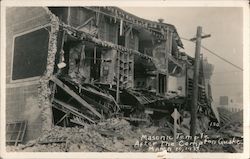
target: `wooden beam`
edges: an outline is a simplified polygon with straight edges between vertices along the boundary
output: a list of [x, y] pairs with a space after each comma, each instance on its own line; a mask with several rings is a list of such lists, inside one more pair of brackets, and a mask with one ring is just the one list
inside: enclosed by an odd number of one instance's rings
[[[56, 104], [52, 104], [52, 107], [66, 114], [69, 112], [69, 111], [64, 108], [66, 107], [64, 107], [60, 105], [60, 106]], [[53, 98], [53, 100], [54, 100], [54, 99]]]
[[168, 55], [168, 59], [177, 65], [181, 68], [183, 69], [183, 65], [178, 62], [174, 57], [170, 55], [169, 57]]
[[71, 25], [71, 20], [70, 22], [71, 16], [71, 11], [70, 7], [68, 7], [67, 14], [67, 24], [70, 25]]
[[95, 45], [94, 50], [94, 64], [96, 64], [97, 53], [97, 49]]
[[174, 74], [177, 68], [177, 66], [175, 66], [171, 73], [172, 74]]
[[70, 119], [70, 122], [80, 125], [86, 127], [84, 126], [87, 126], [82, 123], [73, 119]]
[[75, 99], [81, 104], [92, 112], [97, 116], [100, 118], [104, 118], [103, 117], [100, 113], [96, 111], [96, 109], [89, 104], [84, 100], [77, 94], [73, 91], [66, 85], [64, 83], [54, 76], [53, 76], [51, 80], [55, 83], [70, 95]]
[[121, 18], [120, 23], [120, 31], [119, 35], [122, 36], [123, 34], [123, 20]]
[[91, 103], [101, 109], [106, 113], [110, 112], [109, 111], [109, 109], [103, 105], [99, 103], [94, 99], [96, 98], [92, 98], [85, 96], [84, 95], [84, 100], [89, 103]]
[[67, 113], [54, 125], [56, 125], [63, 121], [68, 115]]
[[[211, 37], [211, 34], [209, 34], [201, 36], [202, 39], [205, 38]], [[191, 38], [190, 41], [196, 41], [197, 40], [196, 36], [195, 38]]]
[[59, 104], [70, 111], [70, 113], [71, 113], [76, 116], [78, 116], [82, 118], [86, 119], [93, 123], [95, 123], [95, 121], [94, 121], [81, 113], [75, 110], [74, 111], [74, 107], [68, 104], [56, 99], [54, 99], [54, 103], [55, 101], [58, 105]]
[[150, 108], [148, 108], [144, 110], [148, 110], [153, 111], [164, 113], [169, 113], [169, 111], [167, 110], [162, 109]]
[[98, 28], [100, 21], [100, 13], [98, 12], [96, 12], [96, 25]]
[[123, 119], [131, 121], [138, 121], [139, 123], [139, 121], [143, 122], [147, 122], [149, 120], [145, 119], [138, 118], [128, 117], [121, 117], [121, 119]]
[[77, 27], [77, 29], [81, 28], [88, 24], [88, 23], [94, 19], [94, 15], [93, 17], [91, 17], [82, 24]]

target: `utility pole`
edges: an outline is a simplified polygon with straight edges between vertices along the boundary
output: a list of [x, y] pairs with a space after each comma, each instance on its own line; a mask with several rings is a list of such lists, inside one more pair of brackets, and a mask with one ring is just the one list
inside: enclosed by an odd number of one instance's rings
[[192, 41], [196, 41], [195, 56], [194, 70], [193, 79], [193, 94], [191, 106], [191, 119], [190, 134], [193, 138], [196, 134], [196, 124], [197, 116], [198, 98], [198, 87], [199, 77], [200, 57], [201, 43], [201, 39], [204, 38], [210, 37], [212, 35], [206, 35], [202, 36], [202, 27], [198, 25], [197, 30], [196, 38], [193, 38], [189, 40]]

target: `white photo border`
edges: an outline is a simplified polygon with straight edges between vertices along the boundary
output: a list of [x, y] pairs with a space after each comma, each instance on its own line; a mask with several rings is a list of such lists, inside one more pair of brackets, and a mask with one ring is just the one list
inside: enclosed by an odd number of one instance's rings
[[250, 97], [249, 90], [250, 92], [249, 80], [250, 82], [249, 73], [249, 65], [250, 61], [249, 50], [249, 36], [250, 38], [249, 29], [249, 5], [248, 1], [179, 1], [151, 1], [147, 0], [133, 1], [102, 1], [66, 0], [41, 0], [37, 1], [33, 0], [2, 0], [1, 3], [1, 88], [1, 117], [1, 136], [0, 140], [1, 142], [1, 146], [0, 157], [5, 158], [101, 158], [105, 159], [110, 158], [132, 158], [144, 159], [151, 158], [149, 159], [157, 158], [157, 153], [98, 153], [93, 152], [89, 153], [83, 152], [79, 153], [73, 152], [61, 153], [55, 152], [51, 153], [47, 152], [39, 153], [41, 152], [6, 152], [5, 141], [5, 126], [6, 120], [5, 116], [6, 106], [5, 98], [6, 92], [6, 65], [5, 61], [6, 57], [6, 25], [5, 27], [6, 21], [6, 7], [31, 6], [103, 6], [144, 7], [243, 7], [243, 65], [244, 70], [243, 75], [243, 89], [244, 117], [243, 127], [244, 133], [244, 148], [243, 153], [237, 153], [233, 154], [225, 153], [167, 153], [167, 158], [235, 158], [239, 159], [244, 158], [250, 158], [249, 153], [250, 149], [249, 145], [250, 141], [249, 139], [250, 135], [249, 131], [250, 127], [250, 116], [249, 101]]

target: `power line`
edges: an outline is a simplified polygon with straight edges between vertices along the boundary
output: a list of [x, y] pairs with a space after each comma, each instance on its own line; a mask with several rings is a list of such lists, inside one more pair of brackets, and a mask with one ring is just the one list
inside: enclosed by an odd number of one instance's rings
[[213, 75], [220, 74], [225, 74], [236, 75], [234, 74], [240, 75], [238, 74], [242, 75], [243, 72], [241, 71], [224, 71], [212, 72], [214, 71], [210, 72], [212, 71], [207, 71], [203, 70], [204, 73], [208, 73], [208, 74], [212, 73]]
[[[242, 71], [220, 71], [216, 72], [212, 72], [213, 74], [222, 73], [242, 73]], [[205, 71], [205, 70], [202, 72], [206, 73], [210, 73], [212, 71]]]
[[[227, 63], [228, 63], [238, 69], [242, 71], [244, 70], [240, 67], [236, 65], [224, 58], [220, 56], [211, 50], [202, 45], [201, 46], [202, 48], [215, 56]], [[181, 37], [180, 36], [181, 39], [194, 43], [194, 42], [189, 39]]]
[[212, 85], [219, 86], [229, 86], [227, 85], [234, 86], [243, 86], [243, 83], [231, 83], [221, 84], [217, 83], [219, 84], [215, 83], [211, 83]]
[[242, 71], [244, 70], [240, 67], [236, 65], [224, 58], [218, 55], [209, 49], [204, 46], [201, 46], [202, 48], [214, 55], [224, 61], [228, 63]]
[[242, 85], [243, 87], [243, 82], [238, 82], [234, 83], [236, 82], [232, 83], [228, 83], [230, 82], [224, 83], [217, 83], [213, 81], [211, 81], [209, 82], [213, 85]]
[[[232, 73], [238, 74], [243, 72], [241, 71], [223, 71], [219, 72], [212, 72], [212, 74], [234, 74]], [[205, 73], [209, 73], [210, 72], [204, 71]]]
[[242, 73], [242, 71], [219, 71], [217, 72], [212, 72], [215, 73], [240, 73], [238, 72]]
[[194, 43], [193, 41], [189, 41], [191, 40], [183, 37], [180, 37], [181, 39]]

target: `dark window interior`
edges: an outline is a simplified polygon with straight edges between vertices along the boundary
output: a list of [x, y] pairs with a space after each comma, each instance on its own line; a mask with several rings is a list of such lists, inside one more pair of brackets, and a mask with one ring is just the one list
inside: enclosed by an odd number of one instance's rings
[[158, 77], [159, 79], [158, 78], [159, 82], [158, 85], [159, 85], [158, 89], [159, 87], [159, 92], [157, 93], [164, 94], [166, 91], [166, 75], [161, 74], [160, 73]]
[[125, 36], [124, 35], [120, 36], [118, 34], [118, 45], [125, 46]]
[[12, 80], [15, 80], [28, 78], [42, 75], [44, 72], [46, 68], [46, 62], [48, 50], [48, 46], [49, 36], [48, 31], [44, 28], [37, 30], [20, 36], [16, 37], [14, 41], [14, 48], [12, 76]]
[[[98, 80], [100, 79], [100, 75], [101, 61], [101, 50], [97, 49], [96, 50], [96, 57], [94, 57], [94, 53], [92, 53], [91, 56], [92, 56], [91, 59], [92, 59], [91, 62], [91, 66], [90, 75], [94, 80]], [[94, 50], [92, 51], [94, 52]]]
[[120, 29], [119, 27], [118, 32], [118, 45], [125, 46], [125, 35], [120, 35], [119, 32], [120, 34]]

